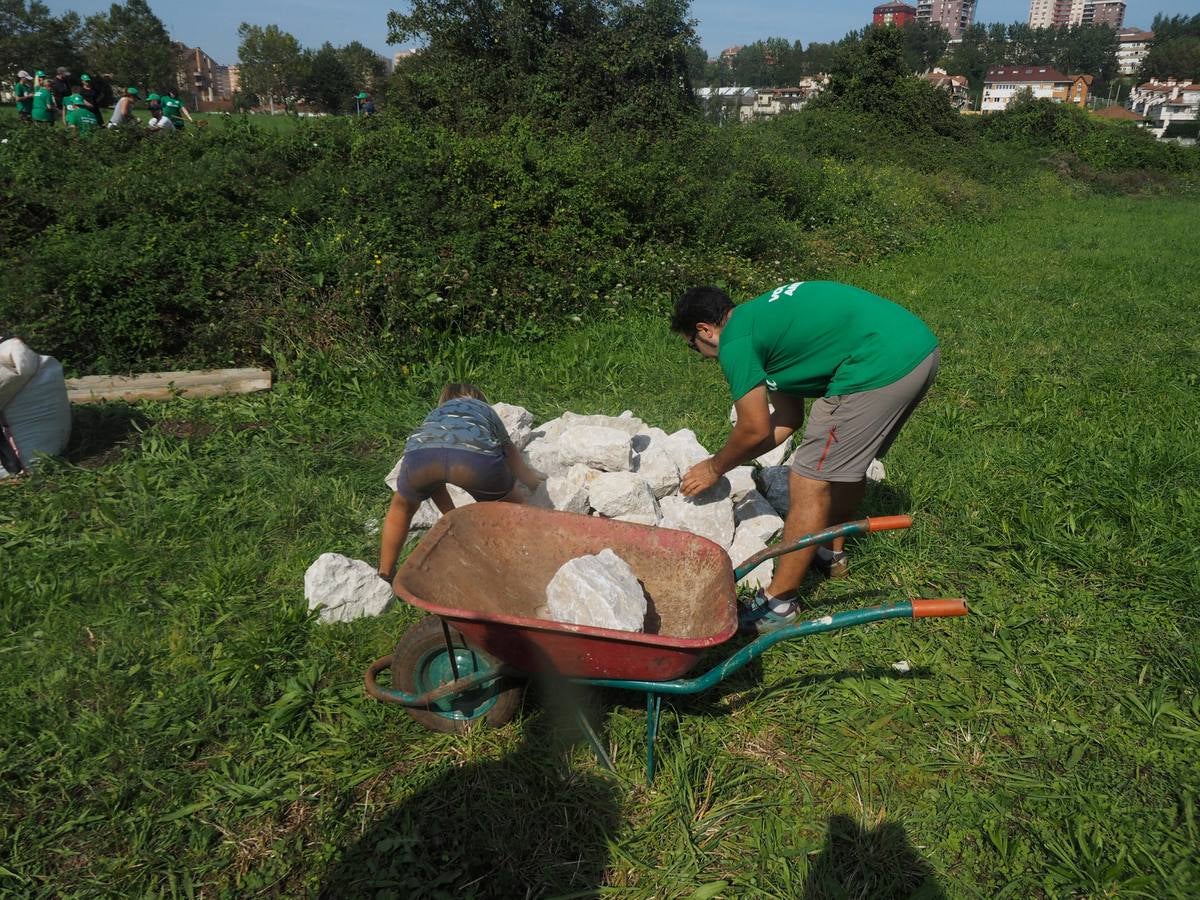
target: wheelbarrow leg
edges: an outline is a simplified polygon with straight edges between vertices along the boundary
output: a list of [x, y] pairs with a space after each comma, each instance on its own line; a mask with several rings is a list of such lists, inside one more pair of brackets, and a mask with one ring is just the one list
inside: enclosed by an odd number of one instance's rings
[[647, 785], [652, 784], [655, 772], [655, 745], [661, 708], [662, 695], [654, 692], [647, 692], [647, 742], [646, 775]]
[[604, 746], [589, 720], [582, 707], [577, 705], [574, 710], [577, 723], [591, 746], [601, 766], [611, 772], [615, 771], [613, 764]]

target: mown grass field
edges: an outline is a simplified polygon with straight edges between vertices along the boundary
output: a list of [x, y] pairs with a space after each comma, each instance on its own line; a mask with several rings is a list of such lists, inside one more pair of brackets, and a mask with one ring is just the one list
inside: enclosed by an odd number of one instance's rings
[[364, 526], [386, 507], [383, 477], [445, 378], [468, 378], [545, 419], [563, 410], [614, 413], [626, 408], [665, 428], [692, 427], [711, 446], [727, 431], [727, 394], [718, 372], [669, 336], [662, 316], [616, 316], [542, 343], [458, 343], [417, 371], [397, 368], [364, 349], [356, 378], [304, 361], [305, 378], [249, 398], [80, 409], [71, 462], [48, 462], [27, 482], [0, 486], [0, 889], [19, 895], [284, 895], [746, 897], [1196, 896], [1200, 891], [1200, 693], [1196, 533], [1200, 533], [1200, 343], [1195, 200], [1068, 196], [1027, 199], [990, 225], [955, 230], [923, 249], [841, 275], [899, 301], [925, 317], [943, 341], [940, 381], [888, 458], [888, 480], [868, 497], [868, 513], [912, 512], [916, 527], [854, 544], [852, 578], [812, 586], [813, 614], [909, 596], [966, 596], [969, 619], [892, 622], [781, 646], [710, 694], [673, 704], [664, 717], [658, 780], [644, 785], [641, 697], [611, 693], [589, 698], [619, 772], [607, 778], [561, 716], [561, 690], [529, 701], [516, 723], [463, 737], [435, 735], [362, 696], [361, 671], [419, 617], [407, 607], [349, 626], [320, 627], [304, 610], [302, 572], [325, 550], [375, 560], [375, 539]]

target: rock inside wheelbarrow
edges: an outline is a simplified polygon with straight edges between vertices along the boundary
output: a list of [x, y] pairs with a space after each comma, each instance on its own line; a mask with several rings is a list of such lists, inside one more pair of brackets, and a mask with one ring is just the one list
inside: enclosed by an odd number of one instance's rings
[[554, 621], [627, 631], [642, 631], [646, 617], [647, 603], [644, 590], [630, 566], [609, 548], [598, 553], [571, 559], [560, 567], [547, 586], [545, 617]]

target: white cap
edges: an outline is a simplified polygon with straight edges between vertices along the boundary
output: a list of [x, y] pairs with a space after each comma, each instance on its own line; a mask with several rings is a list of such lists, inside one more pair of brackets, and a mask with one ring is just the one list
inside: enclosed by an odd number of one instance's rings
[[20, 70], [18, 73], [18, 79], [28, 79], [32, 77], [28, 72], [24, 70]]

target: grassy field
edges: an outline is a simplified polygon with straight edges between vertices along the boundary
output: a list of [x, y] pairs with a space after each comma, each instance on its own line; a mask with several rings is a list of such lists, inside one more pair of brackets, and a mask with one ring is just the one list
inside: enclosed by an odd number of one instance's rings
[[458, 342], [417, 371], [398, 368], [364, 350], [354, 378], [301, 359], [304, 380], [284, 380], [267, 396], [80, 409], [70, 462], [46, 462], [33, 479], [0, 487], [0, 889], [16, 894], [296, 894], [434, 896], [792, 897], [1193, 896], [1199, 893], [1200, 646], [1196, 536], [1200, 529], [1197, 200], [1059, 196], [1029, 200], [990, 225], [956, 231], [925, 249], [841, 274], [922, 314], [943, 340], [940, 381], [888, 458], [888, 480], [868, 497], [868, 513], [911, 511], [915, 528], [855, 543], [851, 579], [811, 586], [813, 614], [911, 596], [966, 596], [970, 618], [882, 624], [781, 646], [710, 694], [671, 704], [664, 717], [659, 778], [644, 786], [641, 697], [611, 693], [588, 697], [619, 771], [609, 779], [558, 713], [571, 698], [546, 688], [510, 726], [457, 738], [424, 732], [401, 712], [363, 698], [361, 670], [420, 617], [409, 607], [347, 626], [320, 627], [304, 610], [302, 572], [325, 550], [375, 560], [376, 541], [367, 528], [388, 502], [382, 478], [445, 378], [473, 378], [494, 398], [527, 405], [542, 419], [564, 410], [615, 413], [626, 408], [665, 428], [692, 427], [711, 446], [727, 431], [728, 396], [718, 372], [668, 336], [662, 317], [614, 317], [540, 344]]

